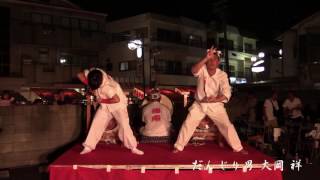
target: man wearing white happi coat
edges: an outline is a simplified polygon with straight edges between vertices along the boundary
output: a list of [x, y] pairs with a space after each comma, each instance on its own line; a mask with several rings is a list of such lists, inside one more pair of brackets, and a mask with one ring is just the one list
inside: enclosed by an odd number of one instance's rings
[[132, 153], [140, 155], [144, 154], [142, 150], [137, 149], [137, 142], [135, 137], [129, 124], [129, 119], [127, 109], [127, 98], [120, 86], [112, 77], [106, 74], [103, 70], [97, 68], [93, 68], [78, 74], [78, 78], [84, 83], [88, 85], [93, 92], [100, 106], [97, 111], [95, 115], [88, 134], [87, 138], [83, 144], [84, 148], [80, 154], [85, 154], [90, 152], [95, 149], [97, 144], [100, 140], [109, 122], [114, 117], [119, 127], [118, 134], [119, 138], [123, 143], [126, 148], [130, 149]]
[[231, 96], [231, 87], [230, 87], [227, 74], [218, 68], [220, 60], [219, 55], [217, 49], [212, 48], [207, 50], [207, 55], [192, 67], [192, 72], [197, 79], [197, 88], [195, 97], [195, 101], [189, 109], [189, 113], [180, 130], [177, 140], [174, 145], [174, 153], [182, 151], [187, 144], [199, 123], [206, 115], [212, 120], [228, 143], [230, 145], [234, 152], [240, 152], [243, 154], [247, 154], [248, 152], [244, 150], [242, 146], [239, 138], [235, 129], [233, 125], [230, 121], [228, 117], [227, 113], [224, 107], [224, 103], [228, 102]]

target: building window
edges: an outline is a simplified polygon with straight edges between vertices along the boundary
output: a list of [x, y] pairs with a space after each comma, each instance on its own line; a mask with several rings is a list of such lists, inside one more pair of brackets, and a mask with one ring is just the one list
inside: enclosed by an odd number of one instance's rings
[[71, 21], [72, 28], [76, 29], [79, 28], [79, 20], [75, 18], [72, 18]]
[[229, 65], [229, 68], [230, 76], [235, 77], [236, 77], [235, 66], [231, 65]]
[[215, 46], [216, 44], [216, 42], [214, 38], [208, 38], [207, 41], [207, 47]]
[[80, 28], [83, 30], [88, 30], [89, 28], [89, 22], [86, 20], [80, 20]]
[[106, 71], [112, 71], [113, 69], [113, 64], [109, 61], [106, 62], [106, 68], [105, 66]]
[[163, 41], [179, 43], [181, 42], [181, 33], [178, 31], [169, 30], [158, 28], [157, 31], [157, 36], [158, 40]]
[[43, 64], [48, 64], [49, 62], [49, 49], [47, 48], [40, 48], [39, 51], [39, 56], [38, 63]]
[[50, 15], [37, 13], [32, 13], [32, 21], [33, 23], [48, 24], [52, 24], [52, 19], [54, 18]]
[[245, 76], [246, 78], [250, 77], [251, 73], [251, 69], [249, 67], [245, 67]]
[[111, 38], [112, 38], [111, 41], [114, 42], [128, 41], [130, 38], [129, 34], [131, 33], [128, 31], [122, 31], [124, 32], [116, 33], [112, 33]]
[[92, 36], [92, 32], [87, 30], [80, 30], [80, 37], [85, 38], [91, 38]]
[[[235, 77], [236, 75], [235, 66], [231, 65], [229, 65], [229, 74], [230, 72], [229, 76], [231, 77]], [[226, 71], [225, 67], [226, 69], [225, 63], [220, 63], [220, 69], [223, 69], [221, 70]]]
[[186, 66], [186, 70], [185, 74], [188, 75], [192, 75], [192, 68], [195, 63], [187, 63]]
[[62, 17], [61, 20], [61, 26], [66, 28], [70, 28], [71, 26], [71, 19], [67, 17]]
[[32, 22], [35, 23], [42, 23], [42, 19], [41, 14], [33, 13], [32, 14]]
[[[227, 40], [228, 48], [230, 50], [234, 50], [234, 44], [233, 40]], [[224, 39], [225, 38], [219, 38], [219, 48], [224, 49], [225, 47], [224, 42], [225, 44]]]
[[97, 66], [98, 57], [95, 55], [90, 55], [76, 54], [72, 54], [72, 64], [75, 65], [85, 68], [87, 68], [89, 66]]
[[119, 65], [119, 70], [120, 72], [127, 71], [131, 71], [136, 70], [137, 66], [135, 65], [137, 65], [136, 61], [122, 61], [124, 62], [120, 62]]
[[188, 45], [196, 47], [202, 47], [202, 38], [201, 36], [193, 35], [189, 35], [188, 38]]
[[45, 15], [42, 16], [42, 23], [45, 24], [52, 24], [52, 16], [48, 15], [43, 14]]
[[176, 61], [170, 60], [159, 59], [156, 63], [156, 68], [155, 68], [157, 72], [165, 74], [174, 74], [181, 75], [182, 73], [182, 63], [180, 61]]
[[144, 38], [148, 38], [148, 28], [147, 27], [143, 27], [143, 28], [136, 29], [134, 30], [137, 37]]
[[249, 43], [246, 43], [244, 44], [245, 48], [245, 52], [252, 52], [253, 50], [253, 45]]
[[98, 31], [98, 27], [99, 27], [97, 22], [91, 21], [90, 24], [90, 30], [93, 31]]

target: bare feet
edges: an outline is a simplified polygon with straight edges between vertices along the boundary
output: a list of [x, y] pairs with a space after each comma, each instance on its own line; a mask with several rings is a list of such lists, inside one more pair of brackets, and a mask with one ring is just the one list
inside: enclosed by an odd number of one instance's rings
[[174, 148], [172, 152], [175, 153], [177, 153], [181, 151], [176, 148]]
[[83, 147], [85, 148], [80, 152], [81, 155], [86, 154], [92, 151], [93, 150], [87, 147]]
[[131, 151], [133, 154], [142, 155], [144, 154], [144, 152], [136, 148], [132, 149]]
[[239, 150], [241, 151], [233, 151], [239, 153], [240, 153], [244, 155], [248, 155], [248, 151], [247, 151], [243, 149]]

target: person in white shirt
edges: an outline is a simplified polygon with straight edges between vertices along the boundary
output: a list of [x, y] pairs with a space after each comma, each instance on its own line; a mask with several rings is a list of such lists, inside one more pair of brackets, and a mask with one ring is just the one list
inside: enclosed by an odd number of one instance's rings
[[288, 97], [284, 102], [282, 106], [284, 110], [285, 117], [287, 117], [292, 121], [296, 122], [297, 121], [301, 121], [303, 117], [301, 110], [302, 110], [302, 103], [300, 99], [301, 98], [296, 97], [292, 91], [288, 92]]
[[285, 120], [288, 120], [286, 124], [287, 124], [288, 131], [290, 135], [289, 141], [290, 141], [289, 149], [290, 153], [294, 154], [298, 152], [300, 147], [296, 146], [301, 142], [299, 142], [300, 138], [304, 138], [300, 136], [303, 120], [303, 116], [301, 111], [302, 109], [302, 105], [301, 101], [298, 97], [297, 98], [291, 90], [290, 92], [289, 90], [287, 99], [284, 102], [282, 106], [283, 108], [284, 115], [287, 119]]
[[140, 133], [144, 136], [149, 137], [168, 137], [170, 136], [171, 126], [171, 114], [168, 108], [164, 105], [160, 103], [161, 96], [159, 91], [155, 90], [152, 90], [149, 96], [149, 98], [150, 102], [143, 108], [142, 119], [142, 120], [145, 124], [145, 126], [140, 129]]
[[114, 117], [119, 127], [118, 134], [119, 138], [123, 143], [126, 148], [130, 149], [132, 153], [140, 155], [144, 154], [142, 150], [137, 149], [137, 142], [135, 137], [129, 124], [129, 119], [127, 109], [127, 98], [124, 93], [119, 84], [110, 76], [106, 74], [103, 70], [97, 68], [93, 68], [80, 73], [79, 72], [78, 77], [83, 83], [88, 85], [95, 96], [100, 106], [95, 114], [94, 118], [89, 131], [87, 138], [83, 144], [84, 148], [80, 154], [85, 154], [90, 152], [95, 149], [97, 144], [101, 138], [109, 122]]
[[207, 50], [207, 55], [192, 67], [192, 72], [197, 79], [197, 87], [195, 99], [196, 99], [192, 106], [189, 109], [189, 113], [181, 128], [177, 139], [175, 143], [173, 152], [176, 153], [183, 150], [187, 144], [199, 123], [206, 115], [213, 121], [234, 152], [240, 152], [243, 154], [249, 154], [243, 147], [235, 129], [233, 125], [230, 121], [227, 113], [224, 106], [224, 103], [228, 102], [231, 96], [231, 87], [230, 87], [227, 74], [218, 68], [220, 62], [219, 55], [217, 49], [212, 48]]
[[278, 117], [280, 112], [279, 111], [279, 107], [277, 99], [278, 97], [278, 93], [275, 91], [273, 91], [270, 98], [267, 98], [264, 103], [264, 117], [263, 117], [265, 124], [266, 127], [274, 128], [278, 127]]

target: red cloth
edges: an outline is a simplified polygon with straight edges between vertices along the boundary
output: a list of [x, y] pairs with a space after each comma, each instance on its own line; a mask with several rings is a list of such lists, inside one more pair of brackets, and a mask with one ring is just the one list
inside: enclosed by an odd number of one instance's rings
[[162, 180], [160, 179], [166, 180], [170, 179], [179, 180], [205, 180], [214, 179], [233, 180], [237, 179], [242, 180], [282, 180], [282, 175], [280, 171], [272, 171], [256, 169], [246, 172], [242, 172], [241, 170], [233, 171], [223, 171], [219, 170], [213, 171], [211, 175], [206, 171], [180, 170], [179, 174], [175, 174], [174, 170], [146, 170], [143, 175], [139, 170], [111, 170], [111, 172], [106, 172], [108, 171], [100, 169], [96, 169], [78, 168], [77, 170], [73, 170], [72, 167], [66, 168], [61, 167], [57, 167], [50, 170], [50, 180], [83, 180], [87, 179], [94, 180], [113, 180], [111, 179], [118, 180]]
[[244, 163], [249, 160], [253, 160], [253, 163], [263, 163], [265, 159], [270, 163], [275, 162], [272, 158], [244, 144], [245, 149], [249, 151], [249, 155], [243, 155], [239, 153], [234, 153], [229, 147], [221, 148], [213, 143], [207, 144], [203, 146], [196, 146], [190, 145], [186, 146], [184, 151], [174, 154], [172, 152], [172, 145], [166, 144], [139, 144], [137, 147], [146, 153], [142, 156], [136, 155], [131, 153], [130, 150], [115, 144], [106, 145], [105, 143], [100, 143], [95, 150], [90, 153], [83, 155], [79, 154], [83, 147], [79, 144], [70, 149], [55, 161], [52, 165], [65, 165], [82, 164], [86, 165], [103, 164], [119, 165], [128, 164], [137, 164], [135, 165], [144, 164], [191, 164], [196, 160], [202, 160], [206, 162], [216, 163], [220, 164], [222, 160], [232, 164], [234, 160], [239, 163]]
[[214, 170], [212, 174], [210, 174], [206, 171], [182, 170], [181, 169], [178, 175], [174, 173], [174, 170], [149, 170], [147, 169], [145, 174], [141, 174], [139, 170], [112, 170], [108, 174], [105, 169], [99, 169], [79, 168], [75, 170], [72, 169], [72, 165], [165, 165], [171, 164], [190, 165], [197, 160], [202, 160], [205, 166], [210, 160], [210, 164], [221, 164], [221, 161], [227, 161], [228, 164], [232, 164], [234, 161], [240, 164], [244, 163], [249, 160], [253, 160], [253, 164], [262, 164], [266, 159], [271, 165], [274, 161], [272, 158], [261, 153], [252, 148], [249, 147], [244, 144], [245, 149], [249, 150], [249, 155], [243, 155], [239, 153], [233, 153], [230, 148], [221, 148], [217, 145], [212, 143], [197, 147], [190, 145], [186, 147], [184, 151], [176, 154], [172, 154], [172, 145], [166, 144], [139, 144], [138, 147], [146, 153], [142, 156], [133, 154], [127, 149], [118, 145], [113, 145], [99, 144], [95, 150], [90, 153], [83, 155], [79, 154], [82, 149], [82, 145], [76, 145], [65, 153], [50, 165], [50, 179], [52, 180], [69, 179], [67, 180], [80, 179], [139, 179], [181, 179], [185, 180], [190, 179], [202, 179], [223, 178], [224, 180], [229, 179], [271, 179], [282, 180], [281, 171], [254, 169], [245, 173], [240, 170], [234, 171], [233, 169], [228, 171]]

